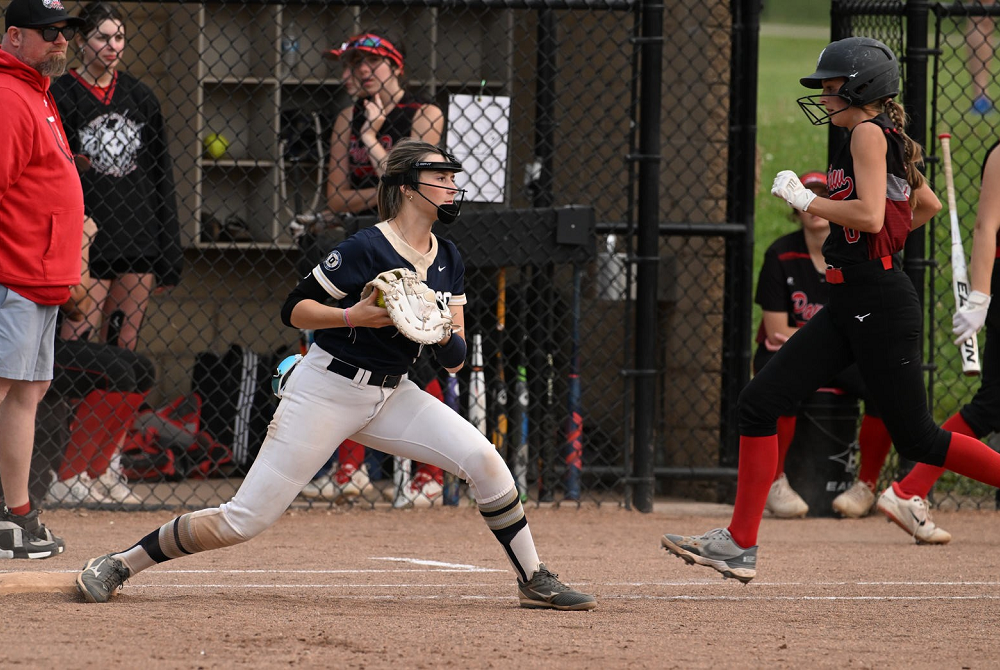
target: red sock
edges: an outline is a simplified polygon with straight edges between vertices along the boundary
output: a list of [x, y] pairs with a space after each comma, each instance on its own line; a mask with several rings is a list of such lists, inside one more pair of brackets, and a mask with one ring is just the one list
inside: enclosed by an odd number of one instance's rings
[[978, 439], [954, 431], [944, 463], [944, 468], [994, 487], [1000, 487], [1000, 454]]
[[860, 456], [859, 481], [864, 482], [874, 491], [879, 475], [892, 444], [892, 439], [883, 421], [879, 418], [865, 414], [862, 420], [859, 436]]
[[784, 473], [784, 467], [787, 454], [790, 446], [794, 438], [796, 427], [796, 416], [783, 416], [778, 418], [777, 423], [778, 451], [778, 458], [773, 481], [777, 479]]
[[777, 436], [751, 437], [741, 435], [736, 499], [732, 519], [728, 529], [735, 542], [743, 548], [748, 548], [756, 544], [759, 527], [775, 469], [778, 451]]
[[415, 478], [420, 476], [422, 474], [434, 479], [439, 483], [443, 484], [443, 470], [439, 467], [424, 463], [417, 462]]
[[345, 440], [340, 446], [338, 450], [338, 461], [340, 466], [351, 465], [356, 468], [360, 468], [364, 460], [365, 452], [365, 447], [357, 442], [350, 440]]
[[[897, 493], [907, 498], [915, 496], [926, 498], [930, 491], [944, 472], [945, 468], [922, 463], [918, 463], [903, 479], [898, 482], [898, 486], [894, 487]], [[943, 430], [975, 438], [977, 437], [974, 432], [965, 421], [961, 414], [957, 412], [942, 425]]]
[[30, 501], [22, 505], [12, 508], [8, 508], [10, 512], [15, 515], [22, 516], [28, 514], [31, 510], [31, 505]]
[[140, 407], [145, 400], [147, 393], [108, 393], [108, 403], [114, 403], [114, 412], [103, 427], [103, 439], [99, 441], [95, 439], [93, 443], [94, 451], [87, 468], [88, 474], [94, 479], [98, 478], [108, 470], [111, 461], [120, 447], [125, 433], [131, 426]]
[[63, 461], [59, 469], [58, 477], [61, 481], [87, 472], [96, 451], [95, 445], [104, 443], [110, 436], [106, 427], [109, 422], [113, 423], [113, 417], [115, 413], [115, 401], [121, 399], [121, 394], [96, 389], [82, 399], [77, 406], [71, 431]]

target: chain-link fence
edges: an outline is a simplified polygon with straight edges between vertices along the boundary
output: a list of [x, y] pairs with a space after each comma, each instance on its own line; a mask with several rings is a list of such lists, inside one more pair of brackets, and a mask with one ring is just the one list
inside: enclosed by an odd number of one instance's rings
[[[872, 2], [833, 2], [833, 38], [860, 35], [881, 39], [899, 55], [904, 72], [903, 101], [912, 121], [907, 131], [925, 147], [928, 178], [946, 207], [922, 235], [912, 235], [906, 249], [906, 267], [922, 293], [927, 312], [926, 365], [928, 372], [928, 393], [936, 422], [944, 422], [971, 399], [981, 382], [978, 377], [963, 375], [959, 349], [952, 343], [951, 318], [955, 306], [950, 269], [951, 236], [938, 134], [950, 133], [958, 217], [965, 250], [968, 258], [979, 196], [980, 174], [986, 150], [996, 141], [998, 116], [993, 101], [998, 95], [993, 52], [996, 41], [995, 17], [1000, 15], [1000, 7], [988, 0], [982, 3]], [[931, 500], [944, 508], [994, 506], [995, 490], [947, 472], [932, 491]], [[913, 464], [891, 461], [882, 477], [891, 479]]]
[[[47, 505], [146, 508], [216, 504], [231, 496], [259, 450], [277, 403], [269, 386], [276, 362], [309, 346], [312, 334], [283, 327], [278, 314], [288, 292], [344, 238], [378, 221], [373, 196], [380, 154], [402, 137], [416, 136], [447, 147], [465, 166], [463, 216], [451, 226], [435, 225], [435, 234], [456, 241], [466, 265], [466, 330], [471, 352], [465, 369], [453, 378], [421, 358], [410, 377], [478, 425], [503, 453], [532, 501], [629, 503], [634, 490], [692, 494], [686, 479], [726, 479], [735, 475], [734, 401], [748, 371], [756, 32], [756, 3], [691, 0], [647, 7], [631, 0], [411, 2], [247, 2], [65, 3], [70, 13], [88, 12], [88, 25], [71, 44], [70, 71], [54, 84], [56, 99], [80, 169], [88, 211], [97, 227], [90, 248], [89, 296], [64, 315], [58, 331], [56, 377], [39, 410], [31, 488]], [[344, 443], [299, 499], [304, 504], [439, 505], [450, 482], [440, 470]], [[477, 398], [472, 378], [482, 368], [487, 394]]]

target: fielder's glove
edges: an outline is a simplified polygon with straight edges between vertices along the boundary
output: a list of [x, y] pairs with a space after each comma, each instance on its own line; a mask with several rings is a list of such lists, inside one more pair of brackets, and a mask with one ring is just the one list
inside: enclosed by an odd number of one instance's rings
[[363, 300], [375, 289], [380, 291], [390, 317], [400, 333], [412, 341], [422, 344], [435, 344], [452, 333], [452, 316], [450, 311], [442, 302], [438, 301], [435, 292], [419, 280], [415, 272], [401, 268], [381, 273], [367, 284], [361, 295]]
[[953, 333], [958, 336], [954, 342], [957, 346], [975, 336], [984, 325], [991, 300], [991, 296], [985, 294], [979, 291], [972, 291], [965, 305], [958, 309], [953, 316]]
[[803, 211], [807, 211], [809, 206], [817, 196], [814, 192], [803, 186], [795, 172], [788, 170], [783, 170], [776, 175], [772, 185], [771, 194], [782, 198], [793, 208]]

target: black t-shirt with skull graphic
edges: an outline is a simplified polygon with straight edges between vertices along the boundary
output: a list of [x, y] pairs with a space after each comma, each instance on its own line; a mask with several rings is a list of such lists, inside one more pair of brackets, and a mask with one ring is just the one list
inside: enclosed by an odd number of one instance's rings
[[91, 87], [73, 70], [52, 83], [51, 91], [57, 103], [72, 150], [89, 158], [92, 167], [81, 175], [87, 212], [97, 224], [98, 233], [90, 249], [91, 261], [111, 264], [123, 259], [151, 259], [159, 284], [174, 285], [179, 281], [182, 259], [172, 165], [159, 101], [150, 88], [126, 72], [116, 72], [112, 85], [105, 89]]

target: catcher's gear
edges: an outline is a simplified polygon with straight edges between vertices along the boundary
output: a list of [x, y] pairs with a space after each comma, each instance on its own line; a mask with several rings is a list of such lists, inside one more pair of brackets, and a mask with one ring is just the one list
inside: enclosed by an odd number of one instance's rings
[[807, 211], [809, 206], [817, 196], [813, 191], [805, 187], [794, 172], [789, 170], [783, 170], [778, 173], [773, 182], [771, 193], [776, 196], [783, 198], [792, 207], [801, 211]]
[[284, 388], [295, 366], [304, 358], [300, 353], [287, 357], [279, 363], [272, 377], [271, 385], [273, 394], [280, 399], [282, 396]]
[[414, 271], [402, 268], [384, 272], [368, 283], [360, 296], [366, 299], [374, 289], [380, 291], [390, 317], [400, 333], [412, 341], [422, 344], [434, 344], [442, 340], [452, 332], [452, 316], [450, 311], [437, 297], [434, 291], [421, 281]]
[[[889, 47], [877, 40], [864, 37], [851, 37], [830, 43], [820, 54], [815, 73], [800, 79], [800, 83], [807, 88], [821, 89], [823, 80], [845, 77], [845, 82], [836, 94], [848, 102], [850, 106], [863, 106], [881, 99], [895, 97], [899, 94], [900, 76], [898, 60]], [[828, 123], [830, 116], [819, 100], [820, 96], [805, 96], [797, 102], [815, 126]]]

